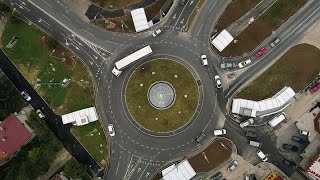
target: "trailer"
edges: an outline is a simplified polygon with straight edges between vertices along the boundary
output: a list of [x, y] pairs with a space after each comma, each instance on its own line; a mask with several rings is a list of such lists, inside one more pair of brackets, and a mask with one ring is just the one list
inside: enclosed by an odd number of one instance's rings
[[130, 65], [134, 63], [140, 59], [152, 53], [152, 49], [151, 49], [150, 45], [147, 46], [127, 56], [120, 60], [115, 63], [115, 67], [113, 68], [112, 72], [115, 76], [119, 77], [123, 70]]

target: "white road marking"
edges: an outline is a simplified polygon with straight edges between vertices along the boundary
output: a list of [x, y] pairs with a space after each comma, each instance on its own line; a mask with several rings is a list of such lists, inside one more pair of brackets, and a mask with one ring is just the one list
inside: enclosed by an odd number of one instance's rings
[[203, 26], [203, 24], [201, 24], [200, 29], [198, 31], [197, 36], [199, 36], [199, 34]]
[[63, 16], [70, 21], [72, 20], [70, 19], [66, 16], [67, 15], [62, 14], [62, 16]]
[[91, 33], [84, 29], [81, 29], [84, 31], [89, 34], [93, 36], [95, 36], [95, 35]]
[[52, 5], [51, 5], [44, 0], [41, 0], [41, 1], [50, 7], [52, 7]]
[[120, 162], [121, 161], [118, 161], [117, 170], [116, 168], [116, 173], [115, 174], [117, 175], [118, 170]]
[[216, 1], [209, 11], [210, 13], [214, 7], [215, 6], [217, 2]]

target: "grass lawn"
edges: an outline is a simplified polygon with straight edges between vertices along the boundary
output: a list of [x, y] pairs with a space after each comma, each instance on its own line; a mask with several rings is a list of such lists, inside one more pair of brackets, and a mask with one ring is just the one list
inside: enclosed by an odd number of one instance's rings
[[198, 12], [201, 8], [205, 1], [206, 0], [199, 0], [199, 1], [196, 6], [193, 10], [191, 15], [189, 17], [187, 21], [187, 27], [190, 27], [192, 24], [194, 20], [194, 19], [196, 16]]
[[285, 86], [289, 86], [296, 92], [297, 92], [307, 85], [308, 82], [312, 80], [320, 71], [320, 50], [312, 45], [306, 44], [301, 44], [293, 47], [284, 55], [273, 65], [266, 71], [256, 79], [247, 87], [238, 94], [237, 97], [253, 100], [261, 100], [272, 96]]
[[101, 166], [105, 166], [106, 164], [108, 153], [108, 147], [107, 145], [105, 136], [102, 128], [99, 121], [96, 121], [89, 124], [82, 126], [76, 127], [72, 127], [71, 131], [80, 142], [84, 145], [86, 149], [91, 155]]
[[239, 43], [232, 43], [228, 46], [220, 53], [216, 52], [222, 56], [228, 57], [231, 56], [239, 56], [251, 51], [264, 40], [276, 30], [305, 4], [308, 0], [290, 0], [290, 2], [287, 0], [277, 0], [266, 12], [257, 19], [235, 38]]
[[74, 158], [72, 158], [64, 164], [63, 168], [60, 170], [63, 171], [63, 175], [67, 177], [68, 178], [85, 180], [89, 180], [91, 179], [86, 172], [86, 170], [84, 166], [76, 161]]
[[[160, 59], [148, 62], [142, 65], [135, 70], [130, 78], [126, 88], [126, 101], [129, 112], [138, 123], [145, 128], [153, 131], [160, 132], [170, 131], [179, 128], [188, 122], [195, 112], [198, 105], [199, 97], [199, 92], [196, 81], [190, 71], [184, 66], [179, 63], [171, 60]], [[150, 105], [147, 96], [150, 85], [158, 81], [165, 81], [171, 84], [175, 90], [176, 94], [176, 99], [173, 105], [167, 109], [159, 110]], [[151, 73], [155, 71], [155, 75]], [[174, 78], [176, 74], [178, 78]], [[141, 88], [140, 84], [144, 84]], [[187, 98], [183, 97], [187, 94]]]
[[[89, 74], [83, 64], [77, 59], [73, 60], [68, 56], [72, 54], [62, 46], [59, 43], [56, 48], [57, 52], [61, 52], [60, 54], [53, 54], [62, 58], [62, 52], [66, 52], [66, 60], [55, 58], [50, 55], [52, 51], [45, 42], [48, 36], [34, 26], [30, 26], [23, 22], [16, 23], [12, 23], [9, 17], [9, 21], [7, 24], [3, 33], [2, 40], [3, 46], [5, 47], [14, 35], [19, 38], [19, 39], [13, 49], [4, 48], [5, 53], [15, 64], [28, 81], [55, 111], [57, 114], [64, 114], [76, 110], [94, 105], [94, 101], [93, 84], [89, 75]], [[60, 82], [65, 78], [72, 79], [67, 87], [62, 87], [59, 85], [37, 84], [36, 80], [41, 80], [41, 82]]]
[[189, 158], [188, 160], [196, 172], [199, 173], [204, 172], [208, 172], [221, 164], [226, 161], [231, 157], [232, 149], [232, 144], [229, 140], [225, 139], [217, 139], [208, 147], [202, 152], [193, 157]]
[[109, 5], [113, 5], [113, 8], [111, 9], [119, 9], [124, 8], [131, 5], [136, 3], [140, 1], [143, 1], [141, 0], [89, 0], [94, 3], [95, 3], [99, 6], [107, 9], [109, 8]]

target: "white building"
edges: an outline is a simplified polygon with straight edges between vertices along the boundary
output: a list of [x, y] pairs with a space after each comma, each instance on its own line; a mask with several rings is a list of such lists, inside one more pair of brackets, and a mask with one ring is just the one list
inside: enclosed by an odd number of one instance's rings
[[221, 52], [222, 51], [234, 40], [233, 36], [227, 31], [224, 29], [217, 37], [213, 39], [211, 43], [213, 44], [213, 46]]
[[196, 175], [196, 173], [186, 158], [185, 160], [184, 160], [178, 164], [174, 164], [170, 166], [162, 171], [162, 180], [189, 180]]
[[98, 119], [95, 107], [89, 107], [91, 108], [87, 108], [77, 111], [63, 115], [62, 116], [62, 120], [63, 124], [66, 124], [71, 123], [76, 126], [80, 126], [85, 125], [91, 122], [98, 120]]
[[133, 11], [132, 9], [131, 14], [135, 28], [136, 32], [139, 32], [149, 29], [149, 25], [147, 19], [144, 9], [145, 8], [139, 8], [134, 10]]

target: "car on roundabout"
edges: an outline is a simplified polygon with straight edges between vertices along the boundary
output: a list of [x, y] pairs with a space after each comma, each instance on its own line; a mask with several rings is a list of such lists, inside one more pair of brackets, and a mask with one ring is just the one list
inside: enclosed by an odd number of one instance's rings
[[199, 133], [195, 139], [197, 143], [199, 143], [204, 139], [205, 135], [204, 131], [203, 133], [202, 131], [200, 134]]
[[111, 137], [115, 136], [115, 132], [113, 124], [109, 124], [108, 126], [108, 130]]
[[213, 134], [216, 136], [221, 135], [225, 135], [226, 133], [226, 129], [217, 129], [213, 131]]
[[201, 55], [202, 64], [203, 66], [207, 66], [208, 64], [207, 56], [205, 55]]
[[221, 79], [220, 81], [220, 77], [221, 76], [218, 75], [214, 76], [214, 80], [217, 88], [220, 89], [222, 86]]
[[156, 37], [163, 32], [162, 31], [161, 29], [156, 29], [158, 30], [155, 30], [152, 34], [153, 37]]

